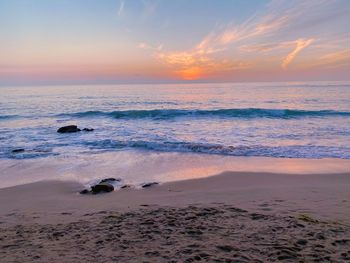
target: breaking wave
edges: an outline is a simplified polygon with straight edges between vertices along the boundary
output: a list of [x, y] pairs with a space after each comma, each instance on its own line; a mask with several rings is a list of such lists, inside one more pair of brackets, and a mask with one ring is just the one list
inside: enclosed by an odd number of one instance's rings
[[61, 114], [58, 116], [63, 116], [83, 118], [94, 117], [109, 117], [117, 119], [140, 119], [144, 118], [163, 119], [168, 119], [180, 117], [211, 117], [234, 118], [267, 118], [288, 119], [308, 117], [325, 117], [350, 116], [350, 112], [345, 111], [323, 110], [314, 111], [312, 110], [277, 109], [246, 108], [228, 109], [206, 110], [194, 110], [172, 109], [135, 110], [115, 111], [108, 112], [98, 111], [89, 111], [65, 114]]

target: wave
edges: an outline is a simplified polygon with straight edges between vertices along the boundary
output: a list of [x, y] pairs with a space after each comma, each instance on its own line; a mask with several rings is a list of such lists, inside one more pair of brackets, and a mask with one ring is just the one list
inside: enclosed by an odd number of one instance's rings
[[103, 141], [86, 142], [87, 146], [92, 149], [107, 150], [115, 150], [128, 148], [133, 149], [146, 150], [164, 152], [176, 152], [197, 153], [223, 155], [234, 156], [267, 157], [290, 158], [339, 158], [350, 159], [350, 147], [344, 147], [315, 146], [305, 145], [281, 146], [271, 146], [257, 145], [253, 146], [235, 146], [205, 143], [183, 142], [163, 142], [141, 141], [117, 141], [108, 139]]
[[273, 109], [251, 108], [239, 108], [235, 109], [227, 109], [205, 110], [194, 110], [172, 109], [135, 110], [115, 111], [110, 112], [96, 111], [89, 111], [73, 113], [63, 114], [57, 116], [85, 118], [90, 117], [109, 117], [117, 119], [140, 119], [144, 118], [159, 119], [170, 119], [178, 117], [211, 117], [234, 118], [270, 118], [289, 119], [307, 117], [322, 117], [345, 116], [350, 116], [350, 112], [345, 111], [323, 110], [307, 110], [285, 109]]
[[[63, 143], [53, 144], [48, 148], [40, 148], [28, 149], [19, 154], [14, 154], [11, 148], [0, 150], [0, 158], [21, 159], [27, 159], [54, 156], [60, 155], [65, 152], [62, 148], [68, 147], [77, 147], [78, 151], [73, 151], [73, 154], [82, 153], [88, 153], [86, 154], [114, 151], [137, 150], [155, 152], [184, 153], [191, 153], [210, 154], [226, 156], [247, 157], [262, 157], [285, 158], [310, 158], [314, 159], [327, 158], [335, 158], [350, 159], [350, 147], [346, 146], [341, 147], [337, 146], [307, 145], [274, 146], [260, 145], [226, 145], [210, 143], [189, 142], [181, 141], [166, 141], [162, 142], [139, 140], [119, 140], [106, 139], [102, 140], [84, 141], [71, 142], [68, 144]], [[61, 150], [52, 150], [56, 148], [61, 148]]]
[[18, 115], [0, 115], [0, 122], [2, 120], [6, 120], [18, 118]]

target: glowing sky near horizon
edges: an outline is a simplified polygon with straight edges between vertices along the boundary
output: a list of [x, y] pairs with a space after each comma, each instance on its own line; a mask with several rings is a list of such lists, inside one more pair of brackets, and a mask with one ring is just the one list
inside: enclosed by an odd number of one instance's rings
[[350, 0], [249, 0], [173, 0], [62, 0], [58, 1], [40, 0], [0, 0], [0, 84], [73, 83], [145, 82], [182, 81], [273, 81], [296, 80], [350, 80]]

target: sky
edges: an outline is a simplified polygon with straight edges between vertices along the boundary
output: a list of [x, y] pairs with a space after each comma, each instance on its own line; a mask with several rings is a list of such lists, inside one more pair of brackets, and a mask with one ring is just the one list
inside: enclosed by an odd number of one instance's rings
[[212, 82], [330, 80], [350, 80], [350, 0], [344, 0], [155, 0], [0, 0], [0, 85], [37, 84], [111, 83]]

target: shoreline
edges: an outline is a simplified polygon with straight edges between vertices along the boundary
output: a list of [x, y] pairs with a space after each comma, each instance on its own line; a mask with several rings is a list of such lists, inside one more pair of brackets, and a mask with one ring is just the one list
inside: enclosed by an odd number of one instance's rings
[[0, 159], [0, 179], [0, 189], [13, 186], [48, 180], [76, 181], [87, 186], [95, 181], [108, 177], [114, 177], [122, 179], [124, 184], [138, 185], [152, 181], [163, 183], [192, 179], [204, 178], [228, 171], [233, 171], [242, 173], [275, 173], [298, 174], [321, 174], [350, 173], [350, 160], [334, 158], [316, 159], [294, 158], [248, 157], [212, 155], [196, 153], [155, 152], [131, 151], [111, 152], [71, 157], [47, 157], [44, 162], [40, 159]]
[[196, 261], [213, 262], [299, 262], [328, 261], [345, 262], [350, 260], [350, 216], [350, 174], [281, 174], [226, 172], [219, 175], [198, 179], [193, 179], [167, 183], [143, 189], [122, 189], [110, 193], [94, 195], [82, 195], [78, 194], [84, 185], [74, 182], [46, 181], [0, 189], [0, 257], [7, 262], [114, 262], [192, 262]]

